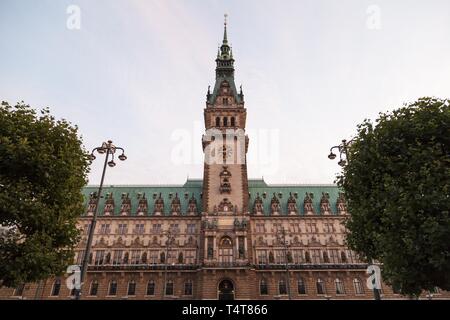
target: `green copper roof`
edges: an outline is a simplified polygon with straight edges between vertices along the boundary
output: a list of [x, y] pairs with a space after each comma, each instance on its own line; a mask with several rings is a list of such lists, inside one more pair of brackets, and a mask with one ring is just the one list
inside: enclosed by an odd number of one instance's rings
[[[122, 194], [128, 194], [131, 201], [131, 216], [136, 216], [138, 205], [138, 194], [145, 195], [148, 202], [148, 215], [153, 215], [155, 199], [161, 194], [164, 201], [164, 207], [165, 215], [169, 215], [171, 202], [177, 192], [181, 205], [181, 215], [186, 214], [189, 199], [194, 195], [197, 201], [198, 212], [201, 212], [202, 206], [202, 200], [201, 196], [203, 183], [201, 179], [188, 179], [184, 185], [129, 185], [105, 186], [100, 201], [98, 214], [103, 216], [103, 210], [105, 203], [105, 196], [111, 192], [114, 200], [114, 215], [119, 215], [122, 202]], [[339, 190], [336, 185], [269, 185], [262, 179], [249, 179], [250, 208], [252, 210], [254, 201], [258, 193], [262, 199], [264, 208], [265, 215], [270, 215], [270, 205], [274, 192], [281, 203], [282, 215], [286, 215], [287, 207], [287, 201], [290, 193], [297, 195], [296, 200], [298, 209], [300, 214], [304, 214], [303, 209], [303, 201], [306, 192], [313, 193], [313, 203], [316, 213], [319, 214], [320, 210], [320, 200], [323, 192], [328, 193], [330, 197], [329, 200], [333, 213], [336, 213], [336, 202]], [[83, 190], [85, 201], [85, 213], [87, 209], [90, 194], [98, 191], [98, 186], [86, 186]]]

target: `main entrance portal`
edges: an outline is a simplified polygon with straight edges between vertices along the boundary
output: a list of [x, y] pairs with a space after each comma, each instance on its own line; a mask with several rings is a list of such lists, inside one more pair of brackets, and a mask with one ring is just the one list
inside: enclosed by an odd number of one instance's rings
[[230, 280], [226, 279], [220, 282], [218, 288], [218, 299], [221, 300], [234, 300], [234, 286], [232, 282]]

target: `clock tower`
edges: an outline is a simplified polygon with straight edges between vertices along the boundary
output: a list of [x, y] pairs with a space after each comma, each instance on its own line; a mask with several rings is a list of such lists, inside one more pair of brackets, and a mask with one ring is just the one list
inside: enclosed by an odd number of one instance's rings
[[206, 131], [202, 138], [205, 161], [204, 166], [203, 193], [203, 209], [206, 214], [213, 214], [240, 215], [248, 212], [248, 200], [249, 196], [248, 185], [246, 155], [248, 147], [248, 138], [245, 133], [246, 119], [246, 110], [244, 106], [244, 97], [241, 86], [237, 91], [234, 78], [234, 62], [232, 50], [228, 43], [227, 34], [227, 24], [225, 20], [223, 41], [218, 51], [216, 62], [216, 78], [213, 90], [208, 88], [204, 118], [205, 127]]

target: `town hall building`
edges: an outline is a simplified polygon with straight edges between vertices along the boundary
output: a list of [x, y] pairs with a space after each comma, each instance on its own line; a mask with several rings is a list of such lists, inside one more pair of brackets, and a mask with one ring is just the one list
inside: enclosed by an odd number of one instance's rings
[[[248, 179], [246, 157], [251, 138], [245, 134], [247, 113], [243, 91], [235, 85], [234, 59], [227, 37], [227, 25], [225, 24], [223, 40], [216, 59], [215, 85], [207, 91], [205, 107], [203, 111], [205, 130], [201, 146], [205, 155], [203, 179], [189, 179], [181, 185], [108, 186], [104, 188], [100, 202], [86, 279], [83, 286], [82, 299], [348, 299], [374, 299], [373, 291], [366, 286], [368, 265], [345, 245], [345, 229], [343, 223], [348, 214], [345, 197], [335, 185], [269, 185], [262, 179]], [[39, 284], [27, 284], [16, 288], [2, 288], [2, 298], [46, 299], [73, 299], [74, 292], [66, 288], [65, 277], [54, 277]], [[96, 205], [98, 186], [86, 186], [83, 191], [86, 200], [85, 211], [78, 221], [83, 237], [76, 249], [75, 263], [81, 265], [91, 221]], [[405, 298], [383, 282], [381, 293], [381, 299], [398, 299]], [[444, 297], [447, 293], [437, 290], [433, 294], [434, 298]]]

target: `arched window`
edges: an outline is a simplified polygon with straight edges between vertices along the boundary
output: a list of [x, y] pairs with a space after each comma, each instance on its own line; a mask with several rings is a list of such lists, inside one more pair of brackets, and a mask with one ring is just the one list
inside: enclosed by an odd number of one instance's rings
[[92, 281], [91, 284], [89, 294], [91, 296], [97, 296], [98, 288], [98, 281], [96, 280]]
[[23, 295], [24, 287], [25, 289], [25, 284], [21, 284], [19, 285], [15, 288], [14, 293], [13, 295], [16, 296], [21, 296]]
[[326, 251], [323, 251], [323, 259], [324, 263], [329, 263], [329, 259], [328, 254]]
[[223, 98], [223, 105], [228, 105], [228, 98]]
[[344, 284], [340, 278], [336, 278], [335, 280], [335, 284], [336, 294], [345, 294], [344, 285]]
[[286, 281], [283, 279], [281, 279], [278, 284], [279, 292], [280, 295], [285, 295], [287, 294], [287, 290]]
[[117, 281], [113, 280], [112, 280], [109, 285], [108, 291], [108, 295], [111, 296], [115, 296], [117, 293]]
[[320, 278], [318, 278], [316, 284], [317, 294], [325, 294], [325, 288], [323, 280]]
[[149, 280], [151, 281], [148, 281], [147, 286], [147, 290], [146, 295], [150, 295], [151, 296], [155, 295], [155, 282], [153, 280]]
[[174, 294], [174, 286], [173, 281], [170, 280], [166, 282], [165, 295], [166, 295], [170, 296]]
[[133, 280], [131, 280], [128, 284], [128, 288], [127, 295], [130, 296], [134, 296], [136, 293], [136, 282]]
[[356, 294], [364, 294], [364, 288], [363, 288], [361, 280], [358, 278], [354, 278], [353, 281], [354, 289]]
[[228, 263], [228, 264], [233, 262], [233, 243], [230, 237], [222, 237], [219, 243], [219, 262], [224, 263]]
[[228, 126], [228, 119], [229, 118], [225, 117], [223, 119], [223, 125], [224, 127]]
[[235, 117], [231, 117], [231, 126], [234, 127], [235, 125]]
[[189, 280], [184, 283], [184, 295], [189, 295], [189, 296], [193, 294], [193, 284], [191, 280]]
[[265, 279], [261, 279], [260, 282], [260, 295], [268, 295], [268, 288], [267, 281]]
[[54, 283], [52, 289], [51, 295], [54, 296], [59, 296], [61, 285], [61, 281], [60, 279], [56, 279]]
[[298, 288], [298, 294], [306, 294], [306, 288], [305, 284], [304, 279], [300, 277], [297, 282]]
[[216, 117], [215, 123], [216, 121], [216, 127], [220, 127], [220, 117]]

